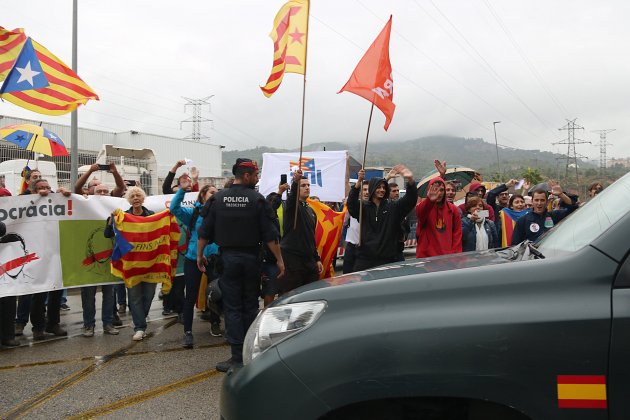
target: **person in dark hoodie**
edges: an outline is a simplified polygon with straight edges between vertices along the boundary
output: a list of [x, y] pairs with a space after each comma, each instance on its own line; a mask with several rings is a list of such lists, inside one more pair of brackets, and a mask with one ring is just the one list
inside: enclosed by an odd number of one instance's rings
[[389, 187], [385, 178], [374, 178], [370, 179], [368, 188], [369, 200], [360, 202], [359, 195], [361, 186], [365, 173], [363, 169], [359, 171], [357, 182], [348, 195], [347, 205], [350, 215], [360, 221], [360, 242], [357, 248], [357, 258], [355, 264], [354, 271], [364, 270], [384, 264], [395, 262], [399, 260], [399, 240], [402, 233], [402, 221], [413, 208], [417, 200], [417, 187], [411, 171], [403, 165], [397, 165], [391, 170], [407, 179], [406, 192], [404, 197], [396, 201], [389, 201]]
[[[480, 198], [484, 199], [486, 194], [486, 187], [479, 182], [471, 182], [469, 189], [469, 193], [473, 193], [473, 192], [477, 193]], [[493, 208], [489, 205], [484, 202], [484, 209], [489, 211], [489, 220], [495, 221], [495, 213]], [[462, 214], [467, 214], [465, 206], [465, 203], [459, 205], [459, 210], [460, 208]]]
[[[285, 266], [285, 273], [284, 278], [280, 280], [280, 294], [286, 293], [298, 287], [318, 280], [323, 268], [317, 249], [315, 238], [315, 230], [317, 223], [317, 218], [313, 210], [306, 201], [310, 194], [310, 181], [302, 175], [302, 170], [294, 171], [291, 188], [287, 198], [286, 209], [283, 215], [284, 224], [283, 235], [280, 245]], [[295, 223], [296, 211], [296, 205], [298, 206], [297, 215], [297, 223]]]
[[429, 257], [462, 252], [462, 241], [461, 218], [459, 210], [456, 206], [446, 200], [445, 189], [445, 181], [440, 177], [435, 177], [429, 183], [427, 197], [420, 202], [416, 207], [417, 224], [416, 231], [417, 242], [416, 253], [417, 258]]

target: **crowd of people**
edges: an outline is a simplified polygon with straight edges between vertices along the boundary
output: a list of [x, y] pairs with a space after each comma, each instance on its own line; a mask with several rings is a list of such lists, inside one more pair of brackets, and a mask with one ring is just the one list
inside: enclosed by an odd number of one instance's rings
[[[247, 330], [259, 312], [259, 297], [266, 307], [278, 296], [319, 279], [323, 269], [315, 238], [317, 218], [309, 204], [310, 182], [299, 169], [295, 171], [290, 182], [281, 182], [277, 191], [264, 197], [256, 191], [260, 169], [254, 160], [239, 158], [232, 168], [233, 177], [220, 191], [213, 184], [199, 185], [199, 173], [194, 168], [175, 177], [185, 161], [178, 161], [165, 177], [162, 193], [174, 195], [170, 203], [170, 211], [176, 217], [181, 231], [179, 268], [168, 294], [163, 294], [163, 316], [177, 316], [183, 330], [182, 347], [194, 348], [192, 329], [196, 302], [213, 291], [220, 292], [220, 299], [213, 299], [199, 317], [210, 322], [210, 335], [225, 336], [231, 347], [231, 358], [216, 365], [221, 372], [242, 363], [243, 343]], [[418, 187], [411, 171], [403, 165], [397, 165], [383, 178], [365, 179], [365, 170], [359, 170], [357, 182], [351, 186], [345, 203], [348, 209], [342, 241], [345, 247], [342, 273], [349, 273], [404, 260], [404, 247], [410, 231], [410, 216], [416, 216], [416, 257], [421, 258], [471, 251], [481, 251], [519, 243], [524, 240], [534, 241], [579, 206], [577, 197], [566, 193], [557, 183], [549, 182], [548, 187], [522, 191], [513, 190], [518, 180], [511, 180], [488, 191], [480, 179], [470, 183], [463, 203], [456, 205], [457, 186], [446, 178], [446, 163], [435, 160], [437, 174], [428, 184], [426, 197], [418, 198]], [[3, 346], [12, 347], [21, 344], [14, 337], [22, 335], [29, 318], [32, 325], [33, 340], [44, 340], [47, 334], [64, 337], [67, 333], [60, 325], [63, 290], [0, 299], [0, 332]], [[140, 341], [146, 336], [147, 317], [156, 292], [156, 283], [141, 282], [127, 289], [123, 284], [101, 285], [102, 301], [101, 317], [104, 334], [117, 335], [122, 324], [120, 315], [130, 312], [134, 329], [133, 340]], [[145, 194], [140, 186], [127, 186], [113, 163], [108, 166], [116, 185], [112, 190], [91, 175], [101, 167], [95, 163], [76, 183], [74, 193], [86, 195], [108, 195], [126, 198], [130, 206], [125, 212], [138, 216], [148, 216], [153, 213], [144, 206]], [[81, 287], [81, 300], [83, 312], [83, 337], [94, 337], [96, 286]], [[36, 169], [28, 175], [29, 189], [24, 194], [47, 195], [54, 192]], [[192, 207], [182, 206], [186, 192], [198, 192], [198, 199]], [[106, 222], [104, 235], [111, 238], [116, 234], [111, 216]], [[401, 177], [405, 180], [405, 195], [400, 197], [401, 186], [390, 180]], [[588, 189], [592, 197], [604, 188], [598, 182]], [[69, 191], [59, 187], [57, 193], [70, 195]], [[220, 328], [221, 315], [224, 319], [225, 333]], [[0, 195], [5, 195], [6, 189], [0, 188]], [[282, 218], [277, 217], [282, 206]]]

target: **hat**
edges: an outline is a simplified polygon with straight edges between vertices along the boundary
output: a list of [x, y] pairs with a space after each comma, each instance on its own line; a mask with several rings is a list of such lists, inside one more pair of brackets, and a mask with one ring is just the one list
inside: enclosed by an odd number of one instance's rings
[[0, 188], [0, 197], [12, 196], [11, 192], [8, 189], [4, 188]]
[[236, 172], [236, 168], [238, 167], [242, 167], [251, 168], [255, 170], [258, 170], [258, 166], [257, 166], [256, 162], [246, 158], [237, 158], [236, 162], [232, 169], [232, 172], [235, 176]]

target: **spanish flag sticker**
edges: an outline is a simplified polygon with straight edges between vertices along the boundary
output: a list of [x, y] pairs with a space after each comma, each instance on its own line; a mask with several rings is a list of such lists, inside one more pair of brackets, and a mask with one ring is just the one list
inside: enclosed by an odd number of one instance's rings
[[603, 409], [607, 409], [606, 382], [606, 377], [602, 375], [557, 375], [558, 402], [559, 408], [576, 408]]

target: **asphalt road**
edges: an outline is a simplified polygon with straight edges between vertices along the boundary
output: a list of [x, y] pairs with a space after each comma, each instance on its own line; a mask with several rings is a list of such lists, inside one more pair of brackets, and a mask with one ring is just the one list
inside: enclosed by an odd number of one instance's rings
[[132, 341], [131, 316], [129, 312], [122, 316], [123, 325], [118, 336], [103, 335], [100, 313], [100, 290], [97, 294], [97, 325], [94, 337], [86, 338], [81, 335], [82, 315], [80, 296], [71, 294], [68, 300], [70, 311], [62, 311], [61, 323], [68, 331], [68, 337], [54, 338], [41, 342], [33, 342], [30, 323], [25, 329], [25, 335], [18, 338], [23, 345], [16, 349], [0, 349], [0, 419], [24, 418], [35, 419], [68, 418], [126, 418], [161, 419], [218, 418], [220, 386], [224, 374], [216, 372], [215, 363], [230, 357], [229, 347], [223, 338], [210, 336], [210, 324], [196, 317], [193, 326], [195, 345], [193, 349], [182, 349], [183, 326], [177, 323], [177, 318], [165, 318], [161, 315], [162, 305], [156, 296], [149, 316], [148, 337], [140, 342]]

